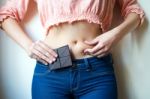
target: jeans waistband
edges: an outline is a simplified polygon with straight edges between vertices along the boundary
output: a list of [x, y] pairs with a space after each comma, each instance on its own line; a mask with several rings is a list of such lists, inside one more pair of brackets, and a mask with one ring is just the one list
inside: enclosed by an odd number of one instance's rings
[[91, 63], [97, 61], [108, 61], [112, 62], [112, 54], [111, 53], [107, 55], [99, 58], [95, 56], [91, 57], [84, 58], [78, 59], [72, 59], [73, 64], [86, 64]]

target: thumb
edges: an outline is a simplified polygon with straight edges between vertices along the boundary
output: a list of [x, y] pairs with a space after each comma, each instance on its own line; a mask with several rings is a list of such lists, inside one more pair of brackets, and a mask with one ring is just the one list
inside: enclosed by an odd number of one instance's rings
[[85, 40], [84, 42], [89, 45], [94, 45], [98, 43], [98, 42], [95, 38], [94, 40], [90, 41]]

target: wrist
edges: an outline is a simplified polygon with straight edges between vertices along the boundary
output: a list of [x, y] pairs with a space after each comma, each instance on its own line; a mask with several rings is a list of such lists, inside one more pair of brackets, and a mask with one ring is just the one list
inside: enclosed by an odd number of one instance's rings
[[115, 40], [118, 41], [121, 39], [129, 32], [127, 24], [124, 22], [123, 23], [113, 29], [112, 29]]
[[112, 33], [110, 34], [112, 38], [113, 43], [114, 42], [117, 42], [121, 39], [122, 35], [121, 31], [117, 28], [112, 29], [109, 33]]
[[34, 41], [30, 40], [28, 42], [27, 41], [25, 45], [24, 43], [24, 48], [27, 53], [29, 54], [30, 53], [30, 49], [33, 43], [33, 42]]

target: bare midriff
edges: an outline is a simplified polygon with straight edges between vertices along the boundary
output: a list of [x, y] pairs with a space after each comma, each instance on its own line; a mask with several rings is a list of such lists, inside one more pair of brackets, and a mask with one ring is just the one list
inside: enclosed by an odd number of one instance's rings
[[84, 49], [89, 48], [93, 48], [94, 45], [88, 45], [84, 43], [85, 40], [89, 40], [88, 41], [92, 40], [96, 37], [102, 33], [102, 31], [99, 25], [98, 24], [90, 23], [89, 23], [85, 21], [76, 21], [78, 22], [74, 22], [70, 24], [71, 23], [64, 23], [60, 24], [57, 26], [53, 26], [53, 27], [49, 29], [48, 35], [45, 37], [44, 41], [48, 46], [49, 44], [50, 48], [54, 49], [65, 45], [69, 45], [70, 53], [71, 51], [72, 58], [77, 59], [85, 58], [90, 57], [92, 57], [92, 55], [88, 55], [83, 53]]

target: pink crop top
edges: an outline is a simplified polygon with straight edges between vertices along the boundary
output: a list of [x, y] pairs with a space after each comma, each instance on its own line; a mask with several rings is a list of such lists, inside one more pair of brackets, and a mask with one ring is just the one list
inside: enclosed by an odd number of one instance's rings
[[[139, 26], [143, 21], [144, 12], [141, 8], [137, 2], [137, 0], [33, 0], [36, 2], [42, 25], [44, 29], [45, 34], [47, 35], [49, 28], [55, 25], [59, 25], [61, 23], [66, 22], [71, 23], [75, 21], [81, 20], [85, 20], [90, 23], [94, 23], [99, 24], [103, 32], [107, 31], [109, 28], [111, 24], [113, 13], [113, 9], [116, 1], [118, 1], [120, 5], [121, 9], [122, 16], [125, 18], [130, 12], [134, 12], [138, 14], [140, 17], [140, 21], [141, 19]], [[8, 0], [5, 5], [0, 8], [0, 23], [1, 23], [8, 17], [10, 17], [18, 21], [18, 22], [22, 21], [27, 10], [29, 2], [29, 0]]]

